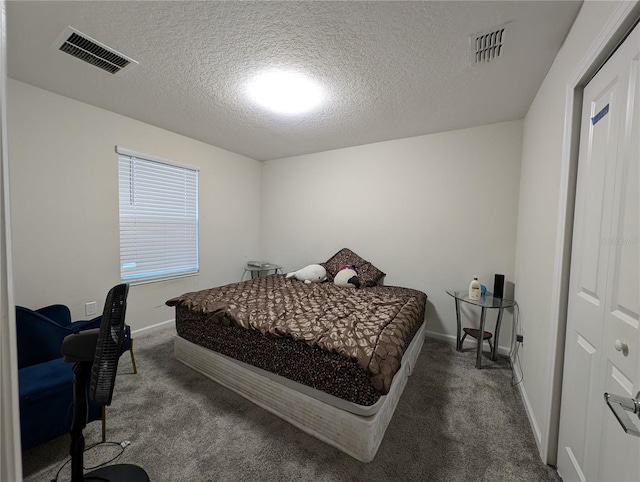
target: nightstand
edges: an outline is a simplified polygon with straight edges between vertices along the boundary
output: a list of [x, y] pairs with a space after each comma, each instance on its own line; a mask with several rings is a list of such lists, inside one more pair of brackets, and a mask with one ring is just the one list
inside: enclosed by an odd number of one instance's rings
[[[504, 308], [511, 308], [516, 306], [516, 301], [494, 297], [489, 293], [481, 296], [479, 300], [472, 300], [469, 298], [468, 291], [462, 291], [446, 290], [447, 294], [453, 297], [455, 301], [457, 324], [457, 328], [456, 351], [462, 351], [462, 343], [467, 334], [478, 340], [476, 362], [476, 368], [481, 369], [482, 345], [484, 340], [488, 340], [491, 351], [491, 360], [497, 360], [497, 354], [499, 335]], [[460, 303], [462, 302], [481, 307], [480, 329], [467, 328], [461, 329]], [[494, 342], [493, 347], [491, 344], [492, 333], [485, 331], [486, 309], [498, 309], [498, 314], [496, 322]], [[464, 330], [464, 336], [461, 335]]]
[[282, 273], [282, 266], [275, 264], [266, 262], [262, 262], [259, 266], [251, 265], [247, 264], [244, 268], [244, 272], [242, 276], [241, 281], [243, 280], [247, 272], [251, 273], [251, 279], [253, 279], [260, 276], [260, 273], [264, 272], [268, 274], [272, 270], [276, 275], [278, 272]]

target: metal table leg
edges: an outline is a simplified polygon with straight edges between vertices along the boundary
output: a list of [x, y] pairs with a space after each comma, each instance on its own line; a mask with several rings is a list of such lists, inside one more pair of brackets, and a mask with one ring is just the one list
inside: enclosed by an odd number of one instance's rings
[[500, 330], [503, 314], [503, 308], [499, 308], [498, 316], [497, 318], [495, 332], [495, 338], [491, 356], [491, 360], [496, 361], [498, 353], [498, 343]]
[[481, 368], [482, 350], [484, 338], [485, 325], [486, 319], [486, 308], [482, 306], [481, 315], [480, 326], [480, 330], [477, 348], [476, 368], [479, 369]]
[[454, 298], [455, 302], [456, 313], [457, 323], [457, 327], [456, 350], [458, 351], [462, 351], [461, 331], [461, 320], [460, 311], [459, 300], [456, 298]]

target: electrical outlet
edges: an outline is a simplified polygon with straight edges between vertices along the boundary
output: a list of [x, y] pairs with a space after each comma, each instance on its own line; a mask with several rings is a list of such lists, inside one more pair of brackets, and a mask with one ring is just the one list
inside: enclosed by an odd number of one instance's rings
[[522, 343], [523, 343], [523, 335], [517, 335], [516, 337], [516, 341]]
[[97, 313], [97, 307], [96, 302], [88, 302], [90, 303], [85, 303], [85, 316], [95, 316]]

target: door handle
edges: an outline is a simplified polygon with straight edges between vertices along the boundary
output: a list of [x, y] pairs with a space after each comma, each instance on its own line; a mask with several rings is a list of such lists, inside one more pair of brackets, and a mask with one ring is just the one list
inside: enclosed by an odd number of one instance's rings
[[626, 397], [621, 397], [614, 394], [604, 393], [604, 398], [607, 404], [626, 433], [640, 437], [640, 431], [633, 422], [626, 412], [629, 412], [637, 414], [640, 420], [640, 390], [635, 399]]

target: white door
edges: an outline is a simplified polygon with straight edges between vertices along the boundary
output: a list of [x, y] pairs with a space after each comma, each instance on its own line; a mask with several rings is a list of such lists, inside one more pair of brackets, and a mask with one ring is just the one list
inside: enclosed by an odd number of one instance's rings
[[[638, 167], [640, 156], [640, 25], [632, 33], [585, 88], [584, 92], [573, 239], [558, 456], [558, 470], [564, 481], [640, 481], [640, 438], [625, 433], [605, 402], [603, 394], [607, 392], [632, 399], [640, 389], [640, 284], [639, 199], [640, 175]], [[630, 422], [640, 428], [640, 418], [626, 411]]]

